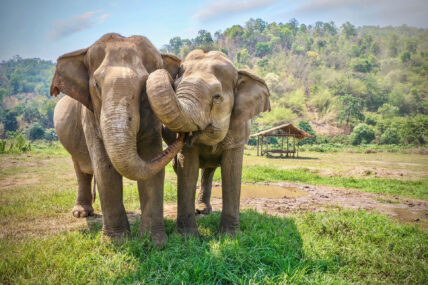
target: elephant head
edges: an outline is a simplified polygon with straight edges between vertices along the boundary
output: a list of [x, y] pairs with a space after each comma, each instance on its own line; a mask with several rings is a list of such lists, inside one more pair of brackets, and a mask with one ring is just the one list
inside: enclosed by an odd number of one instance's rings
[[108, 155], [114, 167], [121, 175], [134, 180], [144, 180], [160, 171], [175, 155], [183, 146], [182, 137], [156, 158], [150, 161], [143, 161], [137, 153], [137, 136], [140, 126], [140, 102], [146, 88], [146, 82], [150, 73], [160, 68], [164, 68], [162, 56], [150, 42], [145, 37], [137, 36], [126, 38], [116, 34], [106, 34], [96, 42], [88, 48], [66, 54], [58, 58], [55, 71], [50, 90], [51, 95], [57, 95], [61, 92], [79, 101], [94, 113], [95, 120], [98, 127]]
[[147, 93], [150, 103], [155, 114], [163, 124], [171, 130], [177, 132], [199, 132], [197, 142], [207, 145], [216, 145], [224, 139], [229, 129], [238, 123], [248, 120], [261, 112], [270, 110], [269, 91], [264, 81], [256, 76], [246, 71], [236, 70], [232, 62], [222, 52], [214, 51], [207, 52], [200, 50], [195, 50], [188, 54], [181, 64], [179, 59], [175, 57], [175, 66], [179, 70], [174, 83], [169, 72], [162, 69], [150, 74], [147, 84]]

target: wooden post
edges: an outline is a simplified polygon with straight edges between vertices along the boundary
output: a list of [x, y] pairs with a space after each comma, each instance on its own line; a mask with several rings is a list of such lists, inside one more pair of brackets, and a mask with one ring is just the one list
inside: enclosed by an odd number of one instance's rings
[[281, 150], [281, 157], [283, 157], [283, 147], [284, 139], [282, 138], [284, 138], [282, 135], [281, 139], [282, 137]]
[[295, 151], [296, 153], [295, 146], [295, 135], [293, 135], [293, 158], [295, 158]]
[[286, 157], [290, 156], [289, 155], [289, 136], [287, 136], [287, 148]]
[[263, 136], [261, 136], [261, 151], [260, 156], [263, 156]]
[[257, 156], [259, 156], [259, 136], [257, 136]]

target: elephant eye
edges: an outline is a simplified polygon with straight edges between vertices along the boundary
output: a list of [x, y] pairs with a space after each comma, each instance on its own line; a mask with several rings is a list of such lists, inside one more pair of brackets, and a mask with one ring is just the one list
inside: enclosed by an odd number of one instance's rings
[[95, 88], [99, 90], [100, 92], [100, 88], [96, 80], [94, 80], [94, 84], [93, 84]]
[[214, 99], [218, 99], [222, 96], [219, 94], [215, 94], [214, 97]]

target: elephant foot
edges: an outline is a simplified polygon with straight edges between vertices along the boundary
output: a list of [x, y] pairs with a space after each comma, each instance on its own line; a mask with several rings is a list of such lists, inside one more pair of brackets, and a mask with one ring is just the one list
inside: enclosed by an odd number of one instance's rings
[[180, 235], [184, 236], [188, 236], [199, 237], [199, 234], [196, 223], [195, 221], [183, 221], [179, 219], [177, 219], [177, 230]]
[[223, 216], [221, 217], [220, 226], [220, 232], [225, 234], [229, 234], [233, 236], [237, 233], [236, 232], [240, 230], [240, 228], [239, 219], [234, 218], [230, 217]]
[[151, 226], [150, 225], [151, 223], [146, 222], [145, 224], [143, 221], [143, 219], [140, 225], [140, 230], [141, 234], [150, 233], [152, 243], [156, 246], [159, 247], [165, 246], [167, 237], [165, 230], [164, 224], [163, 223], [159, 223], [155, 225]]
[[80, 218], [94, 215], [94, 210], [92, 206], [91, 205], [77, 204], [73, 207], [72, 212], [73, 216], [77, 218]]
[[125, 241], [130, 234], [130, 229], [128, 228], [117, 230], [106, 229], [105, 225], [104, 227], [103, 225], [102, 234], [102, 241], [104, 242], [113, 243], [119, 245], [125, 242]]
[[206, 203], [201, 202], [196, 205], [196, 215], [207, 215], [211, 213], [212, 212], [212, 208], [210, 204], [206, 204]]

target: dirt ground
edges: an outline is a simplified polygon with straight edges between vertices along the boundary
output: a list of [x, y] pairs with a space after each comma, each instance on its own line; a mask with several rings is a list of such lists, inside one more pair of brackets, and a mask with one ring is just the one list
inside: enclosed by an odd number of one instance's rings
[[[367, 193], [354, 190], [323, 186], [318, 186], [295, 183], [282, 182], [276, 183], [243, 184], [241, 199], [241, 210], [250, 208], [272, 215], [286, 216], [291, 213], [302, 212], [315, 212], [338, 208], [367, 210], [387, 215], [402, 222], [417, 225], [424, 229], [428, 230], [428, 200], [418, 200], [378, 194]], [[428, 169], [428, 156], [385, 154], [351, 154], [341, 153], [340, 155], [334, 154], [317, 154], [317, 159], [285, 160], [275, 160], [251, 156], [244, 156], [245, 165], [266, 165], [282, 168], [305, 167], [316, 170], [321, 175], [327, 171], [331, 175], [336, 175], [365, 176], [396, 177], [409, 178], [413, 175], [417, 178], [425, 177]], [[65, 184], [75, 188], [75, 179], [70, 158], [66, 156], [30, 155], [0, 157], [0, 207], [5, 201], [5, 193], [10, 193], [20, 187], [27, 186], [29, 191], [33, 191], [32, 184], [41, 188], [50, 183]], [[98, 210], [95, 216], [83, 219], [77, 219], [72, 216], [70, 207], [70, 213], [58, 213], [56, 217], [43, 218], [29, 217], [22, 221], [11, 223], [6, 219], [0, 219], [0, 238], [9, 237], [24, 237], [30, 235], [39, 236], [57, 232], [84, 229], [99, 228], [102, 218]], [[213, 211], [221, 211], [221, 184], [214, 184], [212, 201]], [[176, 219], [176, 203], [165, 203], [165, 218]], [[138, 208], [133, 208], [128, 214], [131, 223], [140, 217]]]
[[[323, 186], [316, 186], [293, 183], [284, 182], [280, 183], [261, 183], [244, 185], [241, 203], [241, 209], [254, 209], [259, 212], [270, 215], [285, 216], [291, 213], [306, 212], [317, 212], [329, 209], [361, 209], [384, 214], [405, 223], [420, 225], [423, 229], [428, 230], [428, 201], [395, 197], [361, 192], [352, 190]], [[11, 236], [18, 237], [29, 235], [39, 236], [64, 231], [91, 229], [99, 227], [103, 219], [100, 212], [91, 217], [80, 219], [73, 218], [71, 212], [67, 214], [61, 214], [57, 218], [45, 219], [35, 219], [31, 224], [27, 221], [4, 227], [5, 231], [0, 231], [0, 238]], [[246, 189], [260, 188], [265, 189], [270, 187], [283, 188], [284, 196], [280, 198], [248, 198], [245, 194]], [[219, 193], [220, 185], [214, 183], [212, 203], [213, 211], [221, 211], [222, 203]], [[165, 203], [164, 208], [164, 217], [175, 220], [177, 211], [176, 203]], [[129, 212], [128, 217], [131, 223], [140, 218], [140, 213]], [[277, 188], [274, 195], [278, 193]]]
[[[289, 190], [289, 194], [286, 193], [282, 198], [253, 198], [241, 197], [241, 209], [254, 209], [261, 213], [265, 212], [270, 215], [276, 215], [283, 216], [290, 213], [303, 212], [317, 212], [334, 208], [341, 208], [357, 210], [360, 209], [367, 210], [387, 215], [402, 222], [420, 225], [424, 229], [428, 229], [428, 201], [396, 197], [379, 194], [373, 194], [353, 190], [337, 188], [325, 186], [317, 186], [284, 182], [279, 183], [268, 183], [246, 184], [264, 187], [268, 186], [281, 187]], [[213, 197], [211, 203], [214, 211], [220, 211], [222, 206], [222, 202], [213, 189]], [[165, 208], [165, 216], [172, 218], [176, 217], [176, 204], [168, 204]]]

